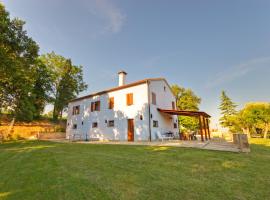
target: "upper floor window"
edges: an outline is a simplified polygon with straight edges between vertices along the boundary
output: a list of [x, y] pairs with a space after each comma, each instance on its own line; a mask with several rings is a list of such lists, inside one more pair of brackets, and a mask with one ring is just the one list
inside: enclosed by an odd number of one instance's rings
[[172, 108], [174, 111], [176, 107], [175, 106], [175, 102], [173, 100], [172, 104]]
[[158, 121], [154, 120], [153, 121], [153, 127], [158, 127]]
[[153, 91], [152, 93], [152, 104], [155, 105], [156, 105], [156, 95]]
[[114, 97], [110, 97], [109, 100], [109, 106], [108, 104], [109, 109], [113, 109], [114, 107]]
[[80, 106], [79, 105], [77, 106], [73, 106], [72, 115], [76, 115], [80, 113]]
[[177, 123], [174, 123], [174, 127], [176, 130], [177, 126]]
[[96, 111], [100, 111], [100, 101], [95, 101], [97, 102], [91, 102], [91, 112]]
[[130, 93], [126, 95], [126, 99], [127, 103], [128, 106], [133, 105], [133, 93]]

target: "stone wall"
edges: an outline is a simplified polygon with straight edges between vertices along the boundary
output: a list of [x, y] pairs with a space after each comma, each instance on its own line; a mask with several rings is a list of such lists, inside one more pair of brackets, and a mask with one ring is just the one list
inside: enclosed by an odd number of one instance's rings
[[16, 123], [12, 126], [11, 123], [3, 123], [3, 121], [0, 125], [0, 137], [1, 137], [5, 140], [10, 140], [29, 139], [36, 139], [38, 138], [38, 134], [45, 133], [65, 132], [65, 124], [57, 124], [49, 122], [44, 122], [43, 120], [43, 122], [23, 123]]
[[247, 135], [245, 134], [233, 134], [233, 143], [238, 146], [239, 149], [243, 152], [250, 152], [250, 148]]
[[40, 140], [55, 139], [65, 139], [66, 135], [66, 134], [61, 132], [59, 133], [55, 132], [57, 133], [42, 133], [38, 134], [38, 139]]

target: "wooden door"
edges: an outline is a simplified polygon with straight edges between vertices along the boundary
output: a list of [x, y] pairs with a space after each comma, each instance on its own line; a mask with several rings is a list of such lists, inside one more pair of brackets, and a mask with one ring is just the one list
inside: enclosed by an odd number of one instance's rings
[[128, 141], [134, 141], [134, 119], [128, 119]]

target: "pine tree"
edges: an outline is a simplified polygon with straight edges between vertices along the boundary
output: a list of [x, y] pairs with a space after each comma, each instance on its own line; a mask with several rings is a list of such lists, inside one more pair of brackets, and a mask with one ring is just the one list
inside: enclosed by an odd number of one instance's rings
[[222, 127], [230, 127], [231, 125], [230, 118], [236, 114], [237, 113], [236, 109], [237, 105], [233, 102], [232, 101], [227, 95], [225, 91], [222, 91], [221, 96], [221, 103], [219, 107], [219, 108], [221, 111], [221, 115], [222, 115], [220, 119], [219, 120]]

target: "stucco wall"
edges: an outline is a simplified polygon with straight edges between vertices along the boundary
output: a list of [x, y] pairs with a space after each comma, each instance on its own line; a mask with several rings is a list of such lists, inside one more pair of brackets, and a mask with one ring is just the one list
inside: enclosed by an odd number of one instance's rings
[[[96, 137], [106, 140], [127, 140], [127, 119], [134, 119], [134, 140], [148, 140], [149, 136], [148, 121], [148, 108], [147, 83], [139, 85], [105, 94], [87, 99], [85, 99], [75, 102], [69, 103], [68, 121], [67, 132], [67, 136], [72, 133], [77, 133], [82, 134], [83, 138]], [[100, 111], [91, 112], [90, 108], [91, 102], [100, 100], [101, 104]], [[126, 94], [133, 93], [133, 100], [134, 104], [130, 106], [126, 106]], [[80, 115], [72, 115], [72, 107], [80, 104]], [[114, 97], [114, 109], [108, 109], [108, 102], [110, 97]], [[108, 127], [104, 120], [114, 120], [114, 127]], [[98, 128], [92, 128], [92, 122], [98, 122]], [[77, 123], [77, 130], [72, 129], [73, 124]], [[143, 120], [140, 120], [140, 115], [143, 115]]]
[[[178, 117], [164, 114], [157, 111], [157, 108], [172, 109], [172, 101], [175, 101], [175, 98], [166, 82], [162, 80], [158, 80], [149, 82], [149, 91], [146, 83], [101, 95], [69, 103], [69, 106], [67, 132], [67, 139], [70, 134], [77, 133], [82, 135], [82, 138], [99, 138], [102, 140], [118, 140], [127, 141], [127, 119], [134, 119], [134, 141], [148, 140], [150, 139], [149, 130], [151, 127], [151, 139], [153, 140], [157, 139], [157, 130], [161, 133], [170, 131], [176, 133], [179, 131], [173, 127], [175, 121], [176, 123]], [[100, 100], [101, 108], [100, 106], [100, 111], [91, 112], [91, 102], [97, 101]], [[126, 94], [133, 93], [133, 100], [134, 104], [131, 106], [126, 106]], [[80, 115], [72, 115], [72, 107], [80, 104]], [[114, 97], [114, 109], [108, 109], [108, 102], [110, 97]], [[151, 91], [156, 94], [157, 105], [151, 104]], [[105, 121], [114, 120], [114, 127], [108, 127]], [[153, 120], [157, 120], [159, 124], [158, 128], [153, 127]], [[98, 128], [92, 128], [92, 122], [98, 122]], [[151, 125], [149, 126], [149, 104], [150, 108], [152, 117], [150, 120]], [[72, 129], [73, 124], [77, 124], [77, 129]], [[148, 91], [150, 95], [150, 105], [148, 102]], [[142, 120], [140, 119], [140, 115], [142, 115]]]
[[[151, 98], [150, 105], [152, 117], [151, 120], [151, 130], [152, 140], [156, 140], [157, 138], [157, 132], [163, 133], [168, 132], [178, 133], [178, 128], [174, 128], [174, 123], [177, 123], [177, 116], [169, 115], [161, 113], [157, 110], [157, 108], [166, 109], [172, 109], [172, 102], [175, 102], [175, 97], [172, 93], [169, 86], [168, 85], [165, 81], [151, 81], [150, 86], [149, 84]], [[156, 95], [156, 105], [152, 105], [152, 96], [151, 94], [153, 91]], [[154, 120], [158, 121], [159, 126], [157, 128], [153, 126], [153, 122]]]

